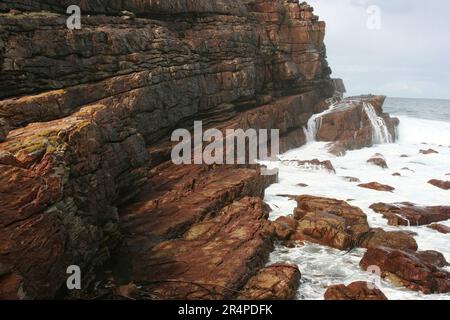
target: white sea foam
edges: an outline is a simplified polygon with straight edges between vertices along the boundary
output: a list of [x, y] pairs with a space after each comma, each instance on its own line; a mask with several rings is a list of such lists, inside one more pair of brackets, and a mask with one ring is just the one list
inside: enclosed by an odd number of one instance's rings
[[[348, 200], [350, 204], [360, 207], [367, 215], [370, 227], [380, 227], [386, 230], [410, 230], [418, 234], [415, 238], [419, 246], [419, 250], [436, 250], [442, 252], [450, 262], [450, 236], [439, 233], [424, 226], [418, 227], [394, 227], [387, 225], [387, 221], [368, 207], [372, 204], [380, 201], [389, 203], [408, 201], [424, 205], [450, 205], [450, 191], [441, 190], [427, 183], [430, 179], [449, 180], [450, 166], [450, 123], [437, 121], [416, 119], [402, 116], [399, 130], [400, 140], [396, 143], [377, 145], [373, 147], [349, 152], [343, 157], [336, 157], [327, 152], [327, 143], [313, 142], [298, 149], [292, 150], [280, 156], [280, 162], [263, 162], [271, 168], [279, 168], [279, 183], [270, 186], [266, 191], [265, 200], [273, 210], [269, 219], [273, 220], [280, 216], [291, 214], [296, 205], [295, 201], [277, 195], [284, 194], [297, 195], [304, 194]], [[347, 255], [340, 251], [318, 245], [308, 244], [307, 245], [289, 249], [280, 246], [272, 253], [270, 262], [287, 261], [298, 264], [303, 276], [303, 280], [298, 292], [298, 299], [322, 299], [327, 285], [334, 284], [348, 284], [357, 280], [367, 280], [369, 274], [359, 269], [359, 262], [365, 252], [361, 248]], [[450, 299], [450, 294], [426, 295], [401, 288], [396, 288], [383, 280], [381, 286], [384, 293], [391, 299]], [[307, 170], [281, 164], [281, 160], [310, 160], [316, 158], [320, 160], [331, 160], [336, 170], [336, 175], [324, 170]], [[358, 178], [364, 183], [374, 181], [392, 186], [397, 189], [392, 193], [375, 191], [358, 187], [358, 183], [351, 183], [344, 179], [345, 175]], [[383, 169], [365, 162], [376, 153], [383, 154], [390, 169]], [[430, 148], [437, 150], [439, 154], [422, 155], [419, 150]], [[450, 227], [450, 220], [441, 223]], [[396, 172], [400, 173], [402, 177], [392, 176]], [[308, 184], [302, 188], [299, 183]]]

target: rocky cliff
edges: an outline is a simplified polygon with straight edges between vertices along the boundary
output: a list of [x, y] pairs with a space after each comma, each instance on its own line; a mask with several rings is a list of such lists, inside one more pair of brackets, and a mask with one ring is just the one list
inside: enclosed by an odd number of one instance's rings
[[[211, 0], [121, 1], [109, 0], [87, 1], [7, 1], [0, 2], [0, 121], [0, 276], [0, 298], [49, 298], [72, 295], [65, 290], [66, 270], [69, 265], [79, 265], [83, 273], [83, 294], [92, 294], [91, 285], [106, 269], [114, 274], [116, 287], [130, 282], [142, 285], [141, 298], [245, 298], [246, 290], [254, 293], [264, 271], [282, 278], [277, 284], [288, 298], [293, 296], [299, 275], [289, 266], [263, 269], [272, 244], [267, 219], [267, 208], [261, 201], [265, 187], [276, 180], [276, 176], [261, 176], [259, 166], [176, 166], [170, 162], [170, 134], [177, 128], [192, 128], [194, 120], [202, 120], [207, 127], [280, 129], [281, 151], [304, 144], [306, 139], [303, 129], [311, 115], [324, 110], [336, 90], [343, 91], [342, 83], [331, 81], [324, 43], [325, 25], [307, 4], [284, 0]], [[69, 4], [78, 4], [83, 12], [81, 30], [67, 30], [65, 10]], [[212, 263], [199, 269], [204, 260]]]

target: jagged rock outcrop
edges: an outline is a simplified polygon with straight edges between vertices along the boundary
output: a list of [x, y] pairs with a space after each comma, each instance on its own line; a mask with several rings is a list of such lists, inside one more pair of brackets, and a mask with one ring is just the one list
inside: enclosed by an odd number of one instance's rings
[[450, 291], [450, 273], [442, 269], [442, 256], [436, 255], [429, 252], [416, 252], [404, 250], [392, 249], [384, 247], [379, 247], [368, 249], [360, 263], [361, 267], [366, 270], [370, 267], [376, 266], [380, 268], [382, 277], [387, 279], [397, 285], [406, 287], [412, 290], [421, 291], [426, 294], [437, 293], [445, 293]]
[[407, 202], [402, 203], [389, 204], [383, 203], [377, 203], [370, 206], [370, 208], [376, 212], [381, 214], [388, 220], [388, 224], [396, 226], [405, 226], [412, 225], [416, 226], [429, 224], [450, 219], [450, 206], [420, 206]]
[[[0, 264], [9, 266], [0, 280], [0, 297], [49, 298], [64, 292], [67, 266], [74, 264], [81, 266], [84, 286], [89, 288], [95, 270], [110, 258], [119, 245], [134, 264], [127, 281], [118, 285], [135, 282], [145, 286], [150, 294], [169, 298], [226, 297], [236, 293], [264, 263], [272, 243], [265, 238], [266, 213], [260, 200], [243, 196], [261, 197], [265, 187], [274, 181], [274, 177], [262, 176], [258, 166], [194, 166], [178, 167], [170, 162], [170, 133], [177, 128], [192, 128], [194, 120], [202, 120], [205, 127], [230, 128], [280, 129], [281, 151], [304, 144], [306, 139], [302, 129], [311, 115], [319, 110], [333, 94], [338, 85], [330, 79], [324, 43], [325, 24], [313, 15], [311, 6], [284, 0], [196, 1], [169, 0], [165, 1], [21, 1], [3, 1], [0, 5], [0, 60], [1, 64], [0, 93], [1, 142], [0, 151]], [[176, 270], [153, 264], [153, 260], [170, 258], [184, 267], [212, 257], [206, 237], [217, 237], [214, 253], [225, 264], [210, 271], [217, 279], [205, 278], [193, 269]], [[81, 30], [67, 30], [64, 12], [68, 4], [79, 4], [83, 13]], [[233, 251], [234, 262], [225, 256], [231, 241], [245, 249]], [[198, 282], [215, 282], [217, 286], [206, 291], [199, 289]], [[158, 284], [145, 270], [159, 271]], [[196, 253], [190, 261], [181, 248]], [[160, 280], [180, 279], [177, 284]], [[23, 12], [7, 13], [12, 7]], [[125, 20], [122, 12], [130, 11]]]
[[[375, 144], [385, 142], [394, 142], [396, 138], [396, 128], [400, 121], [396, 118], [392, 118], [383, 112], [382, 108], [385, 98], [384, 96], [362, 96], [347, 98], [333, 105], [329, 110], [324, 112], [319, 118], [316, 118], [316, 139], [319, 141], [330, 142], [330, 152], [337, 155], [342, 155], [348, 150], [360, 149], [365, 147], [369, 147]], [[380, 127], [380, 123], [385, 124]]]

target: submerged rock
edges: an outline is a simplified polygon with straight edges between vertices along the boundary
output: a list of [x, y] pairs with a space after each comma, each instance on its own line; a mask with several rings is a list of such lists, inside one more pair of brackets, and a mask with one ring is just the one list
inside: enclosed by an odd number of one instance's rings
[[337, 285], [329, 286], [326, 291], [324, 295], [325, 300], [388, 300], [382, 291], [372, 284], [367, 282], [360, 281], [358, 282], [354, 282], [347, 286], [343, 285]]
[[413, 226], [426, 225], [432, 223], [450, 219], [450, 206], [421, 206], [406, 202], [404, 203], [387, 204], [385, 203], [377, 203], [370, 206], [371, 209], [378, 213], [380, 213], [388, 220], [388, 224], [396, 226], [402, 226], [415, 225]]
[[422, 154], [426, 155], [433, 154], [439, 154], [439, 152], [435, 150], [431, 149], [427, 149], [429, 150], [420, 150], [419, 153]]
[[381, 184], [377, 182], [370, 182], [372, 183], [359, 184], [358, 187], [375, 190], [377, 191], [390, 192], [394, 191], [395, 189], [395, 188], [388, 185]]
[[335, 169], [332, 164], [330, 160], [321, 161], [317, 159], [312, 159], [314, 160], [288, 160], [282, 161], [283, 165], [299, 167], [300, 168], [314, 170], [319, 170], [323, 169], [326, 170], [331, 173], [336, 173]]
[[385, 159], [380, 155], [376, 155], [367, 160], [367, 163], [377, 166], [382, 167], [380, 168], [387, 169], [388, 167], [388, 166]]

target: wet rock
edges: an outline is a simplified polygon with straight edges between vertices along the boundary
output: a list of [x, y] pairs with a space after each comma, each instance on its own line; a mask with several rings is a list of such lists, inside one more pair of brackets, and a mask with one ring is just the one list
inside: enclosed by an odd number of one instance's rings
[[440, 224], [432, 224], [428, 226], [428, 228], [433, 229], [441, 233], [445, 234], [449, 234], [450, 232], [450, 227]]
[[399, 157], [403, 158], [407, 158], [411, 156], [404, 154]]
[[422, 154], [426, 155], [433, 154], [439, 154], [439, 152], [435, 150], [431, 149], [427, 149], [429, 150], [420, 150], [419, 153]]
[[320, 124], [317, 129], [317, 141], [332, 142], [329, 151], [336, 155], [342, 155], [348, 150], [353, 150], [371, 146], [376, 142], [373, 138], [373, 128], [370, 120], [367, 114], [367, 109], [370, 104], [371, 111], [383, 120], [389, 132], [391, 139], [395, 140], [395, 128], [399, 122], [397, 118], [391, 118], [382, 112], [382, 108], [385, 98], [384, 96], [361, 96], [355, 97], [347, 98], [336, 104], [334, 108], [316, 121]]
[[401, 231], [385, 231], [382, 229], [371, 229], [369, 233], [363, 237], [363, 240], [360, 246], [364, 248], [386, 247], [396, 249], [404, 249], [413, 251], [417, 251], [418, 247], [417, 243], [413, 237], [409, 234], [405, 232]]
[[449, 266], [449, 264], [446, 260], [443, 254], [439, 252], [431, 250], [427, 250], [429, 251], [423, 251], [417, 252], [417, 255], [425, 262], [440, 268], [444, 267]]
[[394, 191], [396, 189], [388, 185], [384, 185], [376, 182], [370, 182], [372, 183], [359, 184], [358, 187], [375, 190], [377, 191], [390, 192]]
[[380, 155], [374, 155], [376, 156], [372, 156], [368, 161], [367, 159], [367, 163], [377, 166], [382, 167], [380, 168], [387, 169], [388, 167], [388, 166], [384, 158]]
[[298, 222], [297, 230], [291, 239], [295, 240], [308, 241], [325, 245], [342, 250], [346, 250], [352, 247], [359, 237], [369, 231], [366, 215], [359, 208], [351, 206], [344, 201], [326, 198], [310, 196], [299, 196], [297, 199], [297, 207], [293, 213]]
[[290, 300], [294, 298], [300, 283], [301, 275], [297, 265], [276, 264], [260, 269], [256, 275], [250, 278], [236, 298], [240, 300]]
[[325, 300], [388, 300], [382, 291], [377, 288], [371, 283], [365, 282], [359, 281], [361, 282], [354, 282], [347, 286], [343, 285], [335, 285], [328, 287], [324, 295]]
[[380, 268], [382, 277], [387, 279], [397, 285], [402, 286], [417, 291], [421, 291], [426, 294], [437, 293], [445, 293], [450, 291], [450, 273], [437, 267], [435, 259], [430, 260], [426, 258], [419, 252], [406, 251], [381, 247], [369, 248], [359, 264], [365, 271], [370, 267], [376, 266]]
[[297, 184], [295, 185], [297, 186], [302, 187], [305, 188], [303, 187], [308, 187], [308, 185], [303, 183], [299, 183]]
[[401, 174], [399, 173], [393, 173], [392, 176], [401, 177]]
[[431, 179], [433, 180], [428, 181], [428, 183], [441, 189], [446, 190], [450, 190], [450, 181], [441, 181], [443, 180]]
[[296, 231], [298, 223], [293, 217], [285, 216], [281, 217], [280, 217], [273, 222], [272, 221], [272, 225], [274, 229], [274, 234], [275, 238], [282, 241], [284, 240], [288, 240], [295, 231]]
[[404, 203], [387, 204], [385, 203], [377, 203], [370, 206], [371, 209], [378, 213], [380, 213], [388, 220], [388, 224], [396, 226], [402, 226], [415, 225], [413, 226], [426, 225], [432, 223], [450, 219], [450, 206], [421, 206], [406, 202]]
[[300, 168], [311, 170], [321, 170], [323, 169], [335, 174], [336, 173], [335, 169], [332, 164], [331, 161], [327, 160], [325, 161], [321, 161], [317, 159], [312, 159], [314, 160], [306, 160], [302, 161], [298, 160], [288, 160], [282, 161], [283, 165], [299, 167]]

